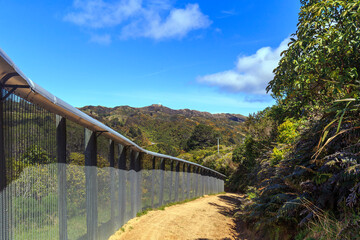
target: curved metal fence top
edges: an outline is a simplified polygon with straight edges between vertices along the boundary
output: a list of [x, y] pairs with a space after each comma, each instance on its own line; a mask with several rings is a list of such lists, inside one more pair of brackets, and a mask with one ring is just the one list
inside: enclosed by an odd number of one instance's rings
[[117, 142], [125, 146], [128, 146], [140, 152], [161, 158], [173, 160], [189, 164], [209, 171], [221, 177], [226, 178], [226, 176], [216, 171], [193, 162], [167, 155], [152, 152], [142, 148], [130, 140], [104, 124], [86, 114], [62, 100], [58, 98], [25, 76], [25, 75], [13, 62], [1, 48], [0, 50], [0, 80], [2, 80], [0, 83], [3, 87], [21, 97], [46, 109], [51, 112], [58, 114], [87, 128], [93, 131], [104, 132], [103, 134]]

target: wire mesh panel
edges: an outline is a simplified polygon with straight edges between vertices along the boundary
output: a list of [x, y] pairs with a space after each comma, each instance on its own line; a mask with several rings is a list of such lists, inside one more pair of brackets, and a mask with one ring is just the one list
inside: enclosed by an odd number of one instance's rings
[[110, 161], [109, 157], [110, 149], [110, 144], [109, 139], [105, 138], [104, 136], [100, 135], [97, 139], [97, 154], [98, 152], [97, 161], [97, 178], [98, 184], [97, 201], [98, 219], [99, 235], [100, 239], [105, 239], [111, 236], [112, 225], [111, 218], [112, 212], [116, 210], [111, 208], [111, 195], [112, 197], [111, 188], [112, 183], [111, 180], [111, 172]]
[[201, 178], [200, 185], [201, 191], [200, 196], [204, 195], [206, 194], [205, 189], [205, 179], [204, 170], [202, 170], [200, 180]]
[[186, 199], [186, 187], [187, 189], [186, 183], [187, 185], [186, 176], [186, 166], [188, 166], [184, 163], [183, 162], [181, 169], [181, 184], [182, 182], [181, 187], [181, 199], [182, 201]]
[[67, 134], [67, 167], [66, 171], [67, 211], [67, 231], [69, 240], [75, 240], [83, 238], [86, 238], [87, 231], [86, 216], [86, 184], [85, 167], [84, 144], [84, 128], [70, 121], [67, 121], [66, 136]]
[[205, 178], [205, 195], [209, 194], [209, 177], [207, 176], [207, 172], [204, 178]]
[[136, 195], [135, 199], [136, 205], [135, 215], [140, 212], [142, 211], [142, 164], [145, 153], [140, 152], [137, 156], [135, 164], [136, 180]]
[[154, 181], [153, 182], [153, 192], [154, 190], [153, 199], [153, 207], [156, 208], [160, 206], [159, 204], [160, 198], [160, 163], [160, 159], [159, 158], [155, 158], [155, 166], [152, 172]]
[[175, 165], [173, 160], [169, 161], [169, 173], [168, 177], [169, 177], [168, 181], [169, 189], [169, 202], [175, 202]]
[[119, 144], [117, 144], [118, 154], [118, 166], [117, 164], [118, 170], [118, 195], [119, 203], [118, 201], [119, 213], [118, 219], [119, 223], [119, 227], [126, 223], [127, 213], [126, 203], [127, 201], [127, 170], [126, 163], [127, 165], [128, 148], [123, 146]]
[[119, 176], [120, 170], [118, 169], [119, 163], [119, 149], [117, 145], [113, 142], [110, 146], [113, 150], [113, 156], [114, 160], [113, 164], [110, 169], [110, 189], [111, 195], [110, 199], [111, 203], [111, 216], [112, 228], [113, 232], [120, 228], [121, 227], [120, 223], [120, 219], [119, 215], [120, 211], [120, 204], [119, 206], [120, 200], [120, 196], [119, 192], [120, 188], [119, 181]]
[[131, 188], [133, 183], [132, 173], [130, 170], [130, 164], [131, 150], [128, 150], [126, 156], [126, 197], [126, 201], [125, 218], [125, 222], [133, 218], [131, 213], [132, 205], [131, 196], [132, 192]]
[[187, 198], [190, 199], [192, 198], [192, 175], [191, 177], [192, 171], [192, 167], [193, 166], [189, 165], [187, 174], [188, 188], [188, 194]]
[[[224, 181], [210, 174], [208, 170], [175, 160], [169, 160], [170, 156], [149, 155], [138, 149], [131, 146], [123, 146], [106, 137], [99, 132], [94, 132], [55, 114], [10, 93], [8, 98], [0, 104], [0, 126], [4, 131], [0, 130], [4, 152], [0, 162], [0, 232], [0, 240], [21, 239], [67, 239], [71, 240], [90, 239], [106, 239], [116, 230], [141, 211], [148, 208], [155, 208], [165, 204], [221, 191], [224, 189]], [[9, 94], [3, 88], [0, 97]]]
[[191, 167], [190, 174], [190, 199], [191, 199], [195, 197], [195, 189], [194, 174], [194, 169], [195, 171], [194, 167]]
[[142, 208], [143, 210], [147, 209], [152, 208], [151, 196], [152, 196], [152, 170], [152, 158], [154, 158], [150, 155], [146, 154], [143, 159], [142, 168], [142, 181], [141, 185], [142, 191]]
[[[12, 94], [2, 103], [3, 110], [1, 114], [3, 122], [4, 136], [5, 162], [6, 166], [4, 179], [6, 178], [7, 186], [0, 194], [2, 209], [2, 221], [1, 225], [6, 227], [6, 230], [1, 232], [0, 236], [4, 239], [57, 239], [59, 228], [56, 218], [58, 214], [58, 204], [57, 163], [55, 155], [56, 148], [55, 137], [55, 115], [50, 113], [39, 107]], [[7, 94], [7, 90], [1, 90], [2, 97]]]
[[178, 179], [178, 186], [177, 190], [178, 194], [178, 198], [177, 201], [179, 201], [183, 200], [183, 178], [182, 165], [184, 164], [180, 163], [179, 164], [179, 168], [180, 168], [178, 172], [177, 171]]
[[171, 171], [171, 162], [167, 159], [165, 159], [164, 174], [164, 187], [163, 200], [163, 204], [167, 204], [167, 203], [171, 202], [170, 196], [171, 190], [172, 181], [171, 176], [172, 172]]
[[137, 188], [137, 176], [135, 164], [136, 158], [138, 157], [138, 153], [135, 151], [133, 150], [131, 151], [130, 160], [129, 180], [130, 184], [130, 218], [134, 218], [136, 215], [136, 206]]

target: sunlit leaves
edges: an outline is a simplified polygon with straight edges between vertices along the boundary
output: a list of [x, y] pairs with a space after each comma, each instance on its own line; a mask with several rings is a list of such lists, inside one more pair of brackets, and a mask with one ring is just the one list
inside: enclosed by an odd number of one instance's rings
[[286, 104], [287, 108], [299, 114], [305, 114], [312, 111], [313, 106], [325, 107], [329, 105], [333, 100], [345, 97], [354, 97], [358, 95], [359, 83], [359, 71], [360, 51], [359, 47], [360, 37], [360, 16], [359, 12], [360, 0], [352, 0], [348, 1], [340, 0], [315, 0], [313, 1], [302, 1], [302, 5], [299, 17], [298, 29], [291, 40], [289, 45], [289, 49], [285, 51], [278, 67], [274, 70], [275, 76], [273, 80], [268, 84], [267, 90], [272, 92], [274, 97], [278, 99], [279, 103]]

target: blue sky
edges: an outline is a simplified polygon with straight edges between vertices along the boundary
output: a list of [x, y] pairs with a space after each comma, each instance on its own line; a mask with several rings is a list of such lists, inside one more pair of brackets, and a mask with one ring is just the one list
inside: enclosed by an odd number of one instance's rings
[[88, 105], [101, 105], [110, 107], [124, 105], [139, 107], [155, 104], [160, 104], [176, 109], [188, 108], [215, 113], [226, 112], [246, 115], [263, 109], [275, 103], [265, 92], [266, 83], [272, 79], [272, 70], [279, 60], [279, 53], [286, 48], [287, 38], [295, 31], [300, 3], [296, 0], [224, 0], [220, 1], [204, 0], [191, 1], [159, 0], [45, 0], [0, 0], [0, 26], [2, 31], [0, 46], [29, 78], [60, 98], [77, 107]]

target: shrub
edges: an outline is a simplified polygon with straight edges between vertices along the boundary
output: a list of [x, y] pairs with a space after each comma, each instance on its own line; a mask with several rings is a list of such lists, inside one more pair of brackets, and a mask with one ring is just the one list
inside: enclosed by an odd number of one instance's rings
[[270, 165], [273, 166], [277, 164], [284, 159], [285, 150], [278, 149], [277, 147], [274, 147], [273, 151], [271, 155], [270, 161]]
[[286, 121], [279, 125], [278, 130], [278, 136], [277, 140], [279, 143], [286, 144], [292, 144], [298, 135], [297, 128], [297, 124], [293, 122], [289, 119], [286, 120]]
[[50, 163], [50, 159], [47, 152], [39, 146], [35, 145], [31, 145], [33, 146], [28, 147], [24, 154], [22, 155], [20, 159], [23, 163], [28, 164], [43, 164]]

